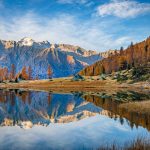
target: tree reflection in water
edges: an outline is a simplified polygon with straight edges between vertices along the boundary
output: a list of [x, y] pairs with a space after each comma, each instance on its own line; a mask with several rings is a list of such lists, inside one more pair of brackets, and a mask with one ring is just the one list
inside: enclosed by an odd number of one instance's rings
[[0, 90], [0, 122], [1, 126], [16, 125], [16, 124], [21, 126], [23, 121], [24, 122], [30, 121], [32, 125], [33, 124], [47, 125], [52, 122], [56, 123], [63, 122], [63, 123], [72, 121], [76, 121], [82, 119], [86, 116], [92, 116], [98, 114], [104, 115], [114, 119], [115, 120], [119, 120], [122, 125], [126, 121], [130, 127], [133, 128], [135, 124], [136, 128], [140, 125], [150, 130], [150, 116], [146, 115], [142, 115], [137, 113], [130, 113], [124, 109], [120, 109], [119, 105], [124, 102], [139, 100], [150, 99], [148, 94], [139, 93], [131, 91], [120, 91], [112, 94], [108, 93], [95, 93], [89, 94], [83, 93], [61, 94], [53, 94], [49, 92], [24, 91], [15, 89], [16, 90]]
[[[136, 94], [136, 98], [140, 98], [136, 100], [142, 101], [141, 100], [149, 99], [149, 95], [130, 91], [130, 93], [134, 93], [133, 98], [130, 94], [128, 95], [123, 93], [123, 96], [121, 96], [121, 92], [114, 94], [116, 95], [110, 96], [109, 96], [105, 94], [104, 93], [99, 95], [84, 95], [83, 98], [87, 101], [94, 103], [95, 105], [104, 109], [107, 113], [103, 114], [109, 116], [110, 118], [119, 119], [121, 124], [125, 123], [123, 118], [124, 118], [128, 119], [126, 121], [130, 126], [132, 129], [134, 125], [138, 128], [138, 126], [142, 126], [147, 129], [150, 130], [150, 115], [142, 114], [137, 113], [139, 112], [129, 112], [125, 109], [119, 107], [119, 106], [122, 102], [123, 101], [131, 101], [131, 100], [135, 101], [135, 97], [135, 93]], [[118, 95], [124, 99], [122, 101], [121, 99], [119, 100], [115, 98], [119, 98], [115, 96]], [[105, 95], [105, 97], [103, 96]]]

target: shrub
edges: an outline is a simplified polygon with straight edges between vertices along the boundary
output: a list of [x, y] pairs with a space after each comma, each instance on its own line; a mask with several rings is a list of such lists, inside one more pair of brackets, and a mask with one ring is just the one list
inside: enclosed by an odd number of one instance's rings
[[129, 79], [128, 78], [126, 75], [117, 74], [119, 75], [116, 76], [117, 82], [121, 81], [125, 81]]
[[78, 74], [74, 75], [75, 76], [71, 79], [74, 81], [84, 81], [86, 79], [84, 77]]
[[131, 79], [135, 81], [145, 81], [150, 79], [150, 74], [149, 76], [150, 72], [150, 68], [145, 66], [140, 66], [138, 67], [134, 67], [132, 71], [132, 75]]
[[101, 74], [100, 77], [101, 80], [106, 80], [106, 75], [105, 74]]
[[15, 81], [17, 84], [18, 82], [18, 78], [16, 76]]

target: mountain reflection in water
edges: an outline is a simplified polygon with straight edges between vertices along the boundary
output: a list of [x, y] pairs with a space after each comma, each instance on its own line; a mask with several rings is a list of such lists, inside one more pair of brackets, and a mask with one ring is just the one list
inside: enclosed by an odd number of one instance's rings
[[43, 92], [39, 92], [23, 91], [17, 90], [5, 91], [1, 90], [0, 93], [0, 124], [3, 126], [12, 126], [17, 124], [19, 126], [31, 124], [45, 125], [46, 126], [50, 123], [65, 123], [75, 121], [82, 119], [86, 117], [93, 116], [100, 113], [102, 110], [101, 108], [94, 106], [95, 105], [84, 100], [80, 97], [78, 97], [72, 94], [71, 95], [67, 94], [54, 94]]
[[18, 90], [0, 90], [0, 126], [12, 126], [17, 125], [26, 128], [30, 128], [34, 125], [42, 125], [46, 126], [52, 123], [66, 123], [80, 120], [98, 114], [104, 115], [108, 117], [116, 119], [119, 118], [122, 125], [125, 117], [132, 129], [135, 124], [138, 128], [139, 125], [145, 127], [150, 131], [150, 116], [140, 116], [136, 113], [128, 113], [123, 110], [118, 109], [118, 105], [124, 101], [132, 101], [136, 99], [143, 100], [149, 98], [149, 95], [139, 93], [131, 91], [126, 92], [120, 91], [112, 94], [102, 93], [95, 93], [87, 94], [83, 93], [61, 94], [54, 94], [47, 92], [26, 91]]
[[[134, 140], [137, 136], [150, 135], [148, 129], [150, 129], [150, 116], [139, 116], [136, 114], [130, 114], [119, 109], [118, 105], [124, 102], [129, 101], [133, 101], [136, 99], [143, 100], [149, 97], [147, 94], [143, 94], [137, 93], [131, 91], [112, 93], [78, 93], [78, 92], [67, 94], [58, 94], [47, 92], [26, 91], [18, 90], [0, 90], [0, 149], [7, 150], [11, 149], [12, 150], [21, 149], [25, 150], [52, 149], [70, 149], [74, 150], [90, 148], [95, 149], [102, 145], [107, 144], [111, 144], [115, 141], [121, 145], [123, 145], [126, 141], [130, 140]], [[23, 130], [28, 129], [30, 130]]]

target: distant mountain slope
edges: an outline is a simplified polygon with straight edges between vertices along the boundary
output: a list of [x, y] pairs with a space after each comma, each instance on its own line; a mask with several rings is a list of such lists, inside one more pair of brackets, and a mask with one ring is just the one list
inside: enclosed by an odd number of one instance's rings
[[147, 65], [150, 60], [150, 37], [148, 38], [142, 42], [138, 43], [134, 45], [131, 42], [131, 45], [125, 50], [121, 50], [120, 53], [115, 53], [117, 54], [107, 57], [109, 58], [104, 58], [104, 59], [97, 62], [92, 65], [87, 67], [78, 73], [81, 75], [90, 76], [94, 76], [99, 75], [103, 73], [105, 73], [107, 74], [121, 70], [130, 69], [130, 68], [139, 66], [143, 65]]
[[30, 65], [33, 71], [33, 77], [35, 77], [38, 75], [39, 78], [46, 78], [47, 76], [47, 69], [50, 64], [52, 68], [54, 73], [53, 76], [56, 77], [60, 77], [72, 75], [78, 72], [84, 68], [86, 66], [90, 65], [99, 60], [102, 59], [101, 55], [95, 51], [87, 51], [84, 49], [77, 46], [75, 46], [64, 44], [51, 44], [47, 41], [39, 42], [35, 42], [33, 39], [29, 38], [24, 38], [17, 42], [15, 41], [8, 41], [0, 40], [0, 67], [6, 67], [10, 70], [12, 64], [14, 64], [16, 68], [16, 71], [19, 72], [22, 68], [24, 66], [29, 67]]

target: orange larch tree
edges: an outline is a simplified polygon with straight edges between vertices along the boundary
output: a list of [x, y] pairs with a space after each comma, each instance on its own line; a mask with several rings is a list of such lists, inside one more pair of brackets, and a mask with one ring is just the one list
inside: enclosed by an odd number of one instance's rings
[[28, 78], [29, 78], [26, 70], [26, 66], [25, 65], [22, 69], [21, 74], [21, 78], [24, 80], [28, 80]]

